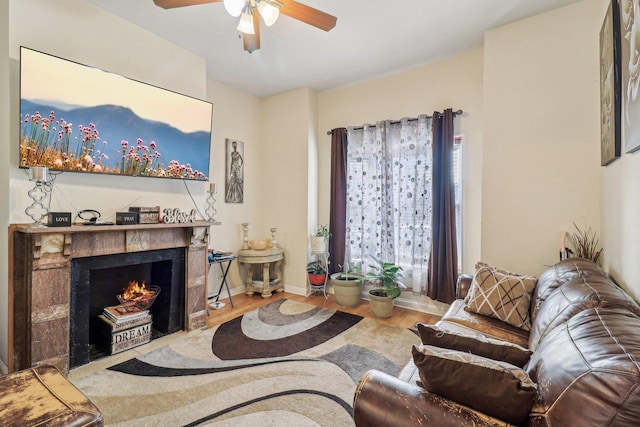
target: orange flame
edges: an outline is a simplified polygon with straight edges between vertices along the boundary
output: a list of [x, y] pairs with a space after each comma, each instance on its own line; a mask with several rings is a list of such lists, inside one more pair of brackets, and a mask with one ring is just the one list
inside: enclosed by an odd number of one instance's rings
[[127, 300], [134, 301], [144, 300], [150, 298], [155, 294], [155, 291], [150, 290], [146, 289], [144, 280], [141, 284], [136, 281], [131, 281], [126, 289], [124, 289], [122, 297]]

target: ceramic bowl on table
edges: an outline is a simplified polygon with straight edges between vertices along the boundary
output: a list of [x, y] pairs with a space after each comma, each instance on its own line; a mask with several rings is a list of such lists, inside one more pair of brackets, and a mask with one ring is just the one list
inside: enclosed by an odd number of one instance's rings
[[269, 247], [270, 243], [270, 239], [262, 239], [258, 240], [251, 240], [249, 241], [249, 245], [250, 249], [255, 250], [263, 250]]

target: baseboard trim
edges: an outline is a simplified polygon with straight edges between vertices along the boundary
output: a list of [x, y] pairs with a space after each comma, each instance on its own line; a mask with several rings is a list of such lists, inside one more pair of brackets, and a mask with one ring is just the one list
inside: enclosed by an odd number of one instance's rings
[[284, 288], [286, 292], [302, 296], [307, 296], [310, 294], [310, 290], [306, 287], [302, 287], [290, 285], [285, 284]]
[[[399, 297], [394, 300], [394, 306], [433, 315], [440, 316], [444, 315], [448, 309], [449, 305], [434, 301], [427, 297], [423, 296], [415, 296], [420, 298], [420, 300], [411, 299], [403, 297]], [[366, 291], [362, 295], [362, 299], [365, 300], [370, 301], [368, 294]]]
[[[394, 301], [395, 306], [420, 312], [440, 316], [444, 315], [450, 305], [433, 300], [425, 295], [416, 295], [412, 293], [406, 292]], [[284, 288], [285, 292], [307, 297], [311, 294], [311, 290], [306, 285], [305, 287], [285, 284]], [[244, 288], [235, 287], [230, 289], [233, 296], [244, 292]], [[363, 300], [369, 301], [368, 290], [364, 290], [361, 296]], [[226, 298], [226, 290], [224, 290], [220, 298]], [[327, 293], [332, 293], [331, 289], [327, 289]]]
[[[309, 292], [306, 287], [301, 287], [285, 284], [284, 291], [290, 293], [303, 296], [308, 296]], [[245, 291], [244, 287], [231, 287], [230, 290], [232, 296], [239, 294], [246, 292]], [[228, 298], [228, 294], [225, 288], [221, 293], [220, 299]], [[208, 298], [210, 299], [213, 297], [209, 296]]]
[[421, 296], [415, 296], [420, 299], [412, 299], [401, 297], [397, 298], [394, 302], [396, 306], [417, 311], [440, 316], [445, 314], [449, 306], [448, 304], [444, 304], [433, 300], [425, 296], [419, 295]]

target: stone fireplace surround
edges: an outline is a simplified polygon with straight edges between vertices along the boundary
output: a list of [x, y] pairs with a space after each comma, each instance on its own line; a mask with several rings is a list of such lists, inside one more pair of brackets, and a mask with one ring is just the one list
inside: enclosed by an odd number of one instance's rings
[[112, 338], [100, 317], [105, 307], [118, 304], [117, 296], [133, 281], [159, 287], [160, 292], [150, 308], [152, 316], [152, 338], [184, 330], [184, 248], [166, 249], [80, 258], [73, 258], [71, 268], [70, 327], [70, 369], [80, 366], [108, 355]]
[[12, 224], [9, 228], [10, 270], [9, 297], [9, 372], [41, 364], [52, 364], [65, 373], [69, 372], [71, 302], [71, 266], [74, 259], [104, 255], [132, 253], [174, 248], [184, 248], [184, 324], [187, 332], [206, 326], [207, 255], [210, 223], [200, 221], [193, 223], [171, 224], [153, 224], [93, 226], [76, 225], [69, 227], [38, 228], [25, 225]]

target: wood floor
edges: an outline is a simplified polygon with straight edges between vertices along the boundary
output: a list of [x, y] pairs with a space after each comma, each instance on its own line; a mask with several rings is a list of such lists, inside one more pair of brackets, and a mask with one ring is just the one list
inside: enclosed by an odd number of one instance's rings
[[368, 301], [364, 300], [360, 306], [356, 308], [347, 308], [339, 307], [335, 302], [335, 298], [332, 293], [326, 299], [321, 293], [315, 293], [307, 297], [284, 292], [276, 292], [269, 298], [264, 299], [258, 293], [248, 297], [245, 293], [238, 294], [233, 296], [234, 307], [231, 307], [228, 297], [222, 300], [226, 305], [219, 309], [210, 309], [207, 319], [207, 326], [213, 327], [253, 310], [259, 307], [284, 298], [329, 308], [354, 314], [364, 317], [370, 317], [394, 325], [409, 328], [413, 326], [416, 322], [429, 323], [435, 323], [439, 318], [439, 316], [401, 308], [395, 306], [391, 317], [386, 319], [377, 318], [370, 313], [370, 306]]

